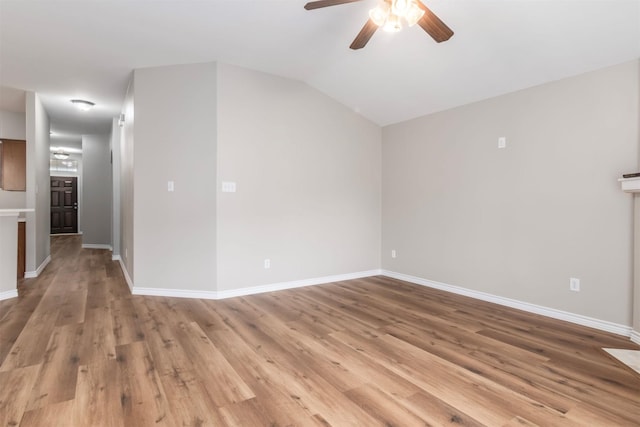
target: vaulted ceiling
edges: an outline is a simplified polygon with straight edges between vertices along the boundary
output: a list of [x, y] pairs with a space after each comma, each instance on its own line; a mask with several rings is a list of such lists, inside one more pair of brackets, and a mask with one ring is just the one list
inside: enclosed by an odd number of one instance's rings
[[[170, 0], [166, 1], [120, 0], [0, 0], [0, 86], [38, 92], [50, 115], [53, 129], [60, 134], [108, 133], [111, 118], [118, 116], [132, 69], [173, 64], [221, 61], [304, 81], [382, 126], [640, 57], [640, 0], [423, 0], [456, 34], [448, 41], [437, 45], [418, 25], [394, 34], [377, 31], [364, 49], [353, 51], [348, 47], [378, 1], [367, 0], [310, 11], [304, 9], [305, 0]], [[84, 98], [97, 103], [95, 110], [80, 115], [69, 102], [70, 98]], [[11, 101], [5, 91], [0, 91], [0, 109]]]

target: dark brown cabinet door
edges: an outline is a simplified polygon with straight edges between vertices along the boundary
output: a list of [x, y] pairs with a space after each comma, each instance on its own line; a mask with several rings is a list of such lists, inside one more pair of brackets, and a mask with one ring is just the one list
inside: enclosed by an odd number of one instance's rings
[[51, 234], [70, 233], [77, 233], [77, 177], [51, 177]]
[[26, 191], [26, 145], [25, 141], [19, 140], [11, 140], [3, 139], [0, 145], [0, 188], [6, 191]]

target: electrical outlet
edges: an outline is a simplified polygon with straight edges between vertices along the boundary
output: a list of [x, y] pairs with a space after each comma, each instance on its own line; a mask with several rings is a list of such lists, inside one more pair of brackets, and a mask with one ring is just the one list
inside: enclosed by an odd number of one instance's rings
[[270, 259], [265, 259], [264, 262], [264, 267], [265, 269], [269, 269], [271, 267], [271, 263]]
[[125, 258], [128, 258], [128, 251], [126, 247], [125, 250]]
[[236, 191], [236, 183], [234, 182], [222, 182], [222, 192], [235, 193]]
[[576, 278], [570, 278], [570, 290], [575, 292], [579, 292], [580, 290], [580, 279]]
[[396, 258], [396, 250], [391, 250], [391, 256], [392, 258]]
[[506, 137], [499, 137], [498, 140], [498, 148], [505, 148], [506, 146]]

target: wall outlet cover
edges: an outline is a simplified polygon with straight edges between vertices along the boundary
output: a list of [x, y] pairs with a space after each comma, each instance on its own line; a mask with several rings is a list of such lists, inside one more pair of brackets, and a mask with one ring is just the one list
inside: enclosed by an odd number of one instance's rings
[[236, 192], [236, 183], [234, 182], [222, 182], [222, 192], [229, 192], [231, 193]]
[[577, 278], [570, 278], [570, 290], [575, 292], [579, 292], [580, 290], [580, 280]]

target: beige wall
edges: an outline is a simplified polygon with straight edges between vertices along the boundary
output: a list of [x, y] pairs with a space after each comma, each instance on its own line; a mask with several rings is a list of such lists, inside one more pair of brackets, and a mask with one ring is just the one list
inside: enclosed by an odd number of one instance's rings
[[[383, 128], [383, 219], [382, 268], [389, 270], [626, 325], [631, 325], [632, 269], [632, 199], [620, 190], [617, 180], [622, 173], [636, 169], [638, 156], [638, 60]], [[582, 292], [569, 291], [569, 277], [581, 278]], [[507, 148], [497, 149], [497, 139], [502, 136], [507, 137]], [[397, 250], [398, 258], [390, 259], [391, 249]]]
[[[634, 308], [633, 325], [633, 329], [636, 335], [635, 338], [636, 342], [640, 342], [640, 194], [634, 194], [634, 249], [633, 253], [634, 261], [634, 280], [633, 303]], [[640, 109], [640, 65], [637, 70], [638, 88], [638, 97], [639, 111]], [[640, 131], [637, 138], [638, 148], [638, 162], [636, 171], [640, 171]], [[636, 117], [636, 120], [640, 120], [640, 117]]]
[[120, 201], [119, 205], [120, 209], [120, 233], [119, 237], [120, 255], [129, 278], [134, 279], [134, 231], [133, 227], [134, 223], [134, 184], [133, 180], [134, 162], [134, 124], [135, 120], [134, 101], [134, 83], [133, 78], [130, 81], [122, 111], [125, 116], [124, 126], [120, 129], [120, 147], [119, 151], [120, 159]]
[[111, 246], [112, 181], [111, 170], [110, 135], [82, 135], [82, 159], [83, 163], [82, 196], [82, 243], [86, 245], [92, 245]]
[[[352, 111], [303, 83], [220, 63], [218, 76], [218, 192], [222, 181], [237, 182], [237, 193], [219, 193], [218, 208], [218, 290], [225, 290], [371, 270], [379, 268], [380, 226], [380, 128]], [[271, 259], [271, 269], [264, 269], [264, 259]]]
[[5, 191], [0, 188], [0, 209], [22, 208], [26, 207], [26, 191]]
[[26, 117], [25, 113], [14, 112], [10, 111], [0, 110], [0, 138], [26, 140]]
[[18, 245], [18, 233], [17, 216], [6, 216], [0, 213], [0, 301], [4, 299], [11, 298], [17, 296], [16, 281], [16, 276], [17, 254], [16, 248]]
[[[189, 291], [217, 291], [370, 270], [379, 268], [380, 223], [380, 128], [322, 94], [301, 83], [231, 66], [209, 63], [136, 70], [124, 107], [126, 118], [121, 140], [120, 206], [121, 222], [121, 255], [136, 288], [159, 288]], [[236, 193], [221, 193], [221, 181], [235, 181], [239, 187]], [[272, 259], [272, 268], [267, 270], [262, 266], [265, 258]], [[167, 192], [168, 180], [174, 181], [175, 192]]]
[[[633, 268], [634, 274], [633, 279], [634, 283], [633, 298], [633, 306], [634, 310], [633, 321], [633, 329], [635, 333], [634, 340], [640, 344], [640, 194], [634, 194], [634, 218], [633, 220], [635, 233], [634, 242], [635, 243], [633, 251], [634, 266]], [[640, 65], [638, 68], [638, 108], [640, 111]], [[639, 131], [638, 140], [638, 166], [636, 171], [640, 171], [640, 133]]]
[[49, 138], [49, 117], [37, 94], [33, 92], [26, 92], [26, 129], [27, 151], [27, 178], [26, 207], [35, 209], [35, 212], [26, 214], [27, 219], [26, 228], [26, 275], [34, 274], [50, 254], [50, 203], [49, 150], [50, 143]]
[[[216, 63], [188, 65], [139, 69], [134, 72], [135, 89], [134, 100], [135, 117], [133, 154], [135, 159], [133, 177], [135, 201], [133, 215], [133, 225], [135, 252], [135, 287], [199, 290], [215, 290], [216, 224]], [[174, 181], [175, 192], [167, 192], [167, 181]]]
[[112, 119], [112, 125], [109, 143], [111, 154], [111, 180], [112, 195], [110, 193], [112, 214], [111, 215], [111, 230], [112, 256], [115, 260], [121, 256], [120, 247], [121, 208], [120, 203], [121, 194], [120, 190], [121, 170], [120, 165], [121, 161], [120, 154], [121, 144], [120, 140], [122, 131], [120, 127], [118, 118]]
[[[635, 242], [633, 254], [634, 254], [634, 280], [633, 303], [634, 310], [633, 321], [633, 329], [637, 335], [636, 340], [640, 340], [640, 194], [634, 194], [634, 223], [635, 235], [634, 242]], [[638, 168], [640, 171], [640, 164]]]

